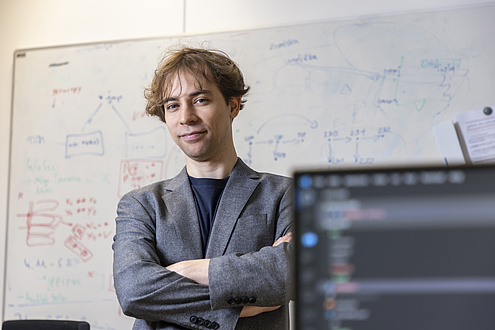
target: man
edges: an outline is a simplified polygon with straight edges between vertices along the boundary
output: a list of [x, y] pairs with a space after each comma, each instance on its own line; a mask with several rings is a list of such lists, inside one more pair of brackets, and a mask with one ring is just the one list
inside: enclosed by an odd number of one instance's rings
[[133, 329], [288, 329], [288, 301], [293, 298], [292, 281], [293, 264], [291, 179], [277, 175], [255, 172], [238, 158], [234, 146], [232, 130], [232, 122], [244, 105], [243, 98], [249, 90], [237, 65], [225, 53], [200, 49], [183, 48], [166, 55], [145, 95], [148, 101], [146, 109], [149, 114], [157, 116], [166, 124], [173, 140], [185, 154], [186, 166], [176, 177], [130, 192], [123, 197], [118, 205], [114, 243], [114, 279], [117, 296], [125, 314], [136, 318]]

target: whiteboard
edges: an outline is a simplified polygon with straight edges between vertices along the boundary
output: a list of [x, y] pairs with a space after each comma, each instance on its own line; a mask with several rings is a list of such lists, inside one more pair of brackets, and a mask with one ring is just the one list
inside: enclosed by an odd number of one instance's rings
[[[94, 329], [130, 329], [133, 320], [122, 315], [115, 296], [112, 280], [112, 242], [116, 204], [121, 196], [129, 190], [175, 175], [184, 166], [184, 158], [172, 142], [164, 125], [144, 114], [143, 88], [149, 84], [158, 61], [167, 47], [184, 40], [183, 36], [16, 51], [15, 55], [8, 223], [8, 232], [4, 314], [6, 319], [43, 318], [87, 320]], [[444, 164], [431, 130], [435, 124], [454, 119], [457, 113], [495, 104], [495, 41], [495, 6], [339, 21], [192, 36], [186, 38], [226, 51], [240, 65], [251, 88], [246, 106], [234, 122], [235, 142], [239, 157], [256, 169], [290, 175], [296, 168], [420, 164]]]

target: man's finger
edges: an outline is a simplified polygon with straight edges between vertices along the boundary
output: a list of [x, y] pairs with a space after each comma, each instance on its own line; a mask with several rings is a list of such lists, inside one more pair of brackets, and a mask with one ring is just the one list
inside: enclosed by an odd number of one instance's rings
[[274, 242], [273, 246], [276, 246], [282, 243], [287, 242], [287, 243], [291, 242], [293, 237], [292, 232], [289, 232], [289, 233], [279, 238]]

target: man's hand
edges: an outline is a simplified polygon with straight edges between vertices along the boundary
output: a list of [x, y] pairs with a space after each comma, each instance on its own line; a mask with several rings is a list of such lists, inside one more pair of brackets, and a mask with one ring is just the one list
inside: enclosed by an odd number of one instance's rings
[[196, 259], [194, 260], [189, 260], [183, 261], [167, 266], [166, 269], [175, 272], [196, 282], [199, 284], [207, 286], [209, 285], [208, 275], [209, 265], [209, 259]]
[[[241, 312], [239, 317], [241, 318], [246, 317], [250, 317], [255, 316], [261, 313], [273, 311], [281, 307], [282, 306], [259, 307], [261, 306], [244, 306]], [[288, 243], [292, 241], [293, 237], [292, 231], [287, 234], [279, 238], [274, 242], [272, 246], [277, 246], [282, 243], [286, 242]]]
[[250, 317], [255, 316], [261, 313], [268, 312], [275, 310], [281, 307], [281, 306], [266, 307], [252, 306], [244, 306], [241, 312], [239, 317], [241, 318], [246, 317]]
[[279, 238], [274, 242], [272, 246], [277, 246], [282, 243], [286, 242], [288, 243], [292, 241], [293, 237], [293, 236], [292, 232], [289, 232], [289, 233], [284, 236], [283, 236]]

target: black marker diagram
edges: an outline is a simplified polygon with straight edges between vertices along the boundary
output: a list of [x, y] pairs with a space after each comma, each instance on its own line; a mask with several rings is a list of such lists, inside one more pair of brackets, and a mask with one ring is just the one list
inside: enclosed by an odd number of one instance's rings
[[106, 111], [112, 113], [117, 120], [124, 128], [126, 134], [122, 138], [124, 149], [124, 158], [121, 162], [119, 172], [118, 196], [122, 196], [127, 191], [138, 188], [150, 183], [161, 179], [163, 171], [163, 159], [166, 155], [167, 151], [166, 143], [167, 139], [167, 132], [163, 126], [159, 126], [143, 132], [135, 132], [119, 110], [119, 105], [125, 96], [108, 93], [107, 97], [99, 94], [98, 98], [99, 102], [96, 108], [83, 125], [80, 133], [72, 134], [68, 134], [66, 139], [65, 158], [71, 158], [85, 156], [93, 156], [104, 157], [106, 153], [105, 146], [105, 135], [104, 130], [92, 130], [92, 126], [101, 126], [102, 124], [96, 125], [97, 118], [102, 112]]
[[100, 156], [105, 156], [105, 150], [104, 135], [102, 130], [93, 130], [88, 132], [91, 128], [97, 117], [103, 111], [111, 111], [122, 125], [125, 127], [125, 154], [126, 158], [142, 158], [144, 157], [154, 159], [165, 157], [166, 153], [166, 132], [164, 127], [158, 127], [144, 132], [136, 133], [127, 122], [118, 108], [119, 103], [124, 97], [121, 95], [109, 95], [105, 96], [101, 95], [98, 96], [99, 102], [98, 106], [82, 126], [81, 133], [71, 134], [67, 135], [66, 142], [66, 158], [70, 158], [87, 155]]
[[[322, 38], [323, 42], [317, 46], [305, 47], [301, 39], [292, 36], [290, 43], [271, 42], [283, 46], [269, 49], [277, 55], [263, 57], [254, 67], [275, 67], [273, 78], [258, 82], [260, 90], [277, 96], [278, 100], [267, 111], [291, 110], [290, 114], [273, 115], [257, 126], [254, 134], [244, 136], [245, 153], [248, 163], [267, 162], [292, 164], [300, 159], [318, 164], [336, 165], [340, 164], [369, 165], [419, 155], [424, 146], [430, 144], [430, 131], [432, 123], [440, 121], [442, 114], [449, 108], [468, 79], [470, 71], [462, 53], [453, 51], [440, 39], [428, 31], [406, 24], [382, 22], [378, 23], [343, 25], [332, 31], [331, 38]], [[263, 99], [255, 100], [263, 106]]]

